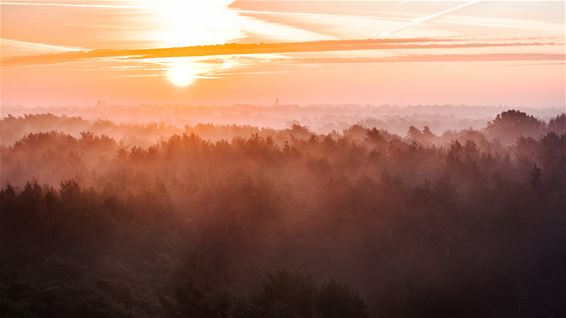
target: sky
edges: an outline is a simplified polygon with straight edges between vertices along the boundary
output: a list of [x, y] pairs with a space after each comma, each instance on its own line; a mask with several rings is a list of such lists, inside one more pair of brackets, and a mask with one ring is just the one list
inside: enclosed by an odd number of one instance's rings
[[35, 106], [93, 105], [100, 100], [110, 104], [190, 104], [194, 105], [271, 104], [278, 98], [281, 104], [437, 104], [494, 105], [530, 107], [566, 107], [565, 1], [312, 1], [168, 0], [45, 0], [5, 1], [0, 2], [1, 18], [1, 106]]

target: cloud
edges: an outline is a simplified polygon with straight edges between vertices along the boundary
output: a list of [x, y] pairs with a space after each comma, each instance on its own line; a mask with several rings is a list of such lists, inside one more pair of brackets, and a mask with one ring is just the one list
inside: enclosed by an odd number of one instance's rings
[[303, 58], [296, 58], [283, 60], [283, 62], [301, 63], [305, 64], [338, 63], [382, 63], [405, 62], [475, 62], [498, 61], [566, 61], [566, 54], [527, 53], [499, 53], [495, 54], [451, 54], [429, 55], [409, 55], [388, 57], [364, 58]]
[[384, 50], [407, 49], [443, 49], [466, 48], [508, 47], [556, 45], [564, 45], [553, 42], [538, 42], [534, 41], [524, 42], [480, 42], [474, 43], [464, 42], [452, 39], [411, 38], [413, 39], [378, 39], [321, 41], [274, 43], [234, 43], [228, 44], [146, 49], [104, 50], [95, 50], [75, 52], [67, 52], [26, 56], [6, 57], [1, 60], [2, 66], [14, 66], [59, 63], [91, 59], [111, 58], [120, 59], [145, 59], [187, 57], [200, 57], [228, 55], [271, 54], [311, 52], [350, 51], [361, 50]]
[[125, 9], [138, 8], [140, 7], [135, 5], [121, 4], [95, 3], [72, 3], [50, 2], [38, 2], [16, 1], [1, 1], [0, 5], [11, 6], [38, 6], [61, 7], [84, 8], [94, 8], [117, 9]]
[[77, 51], [86, 50], [83, 48], [55, 45], [44, 43], [25, 41], [15, 40], [4, 38], [0, 38], [0, 55], [5, 57], [8, 56], [24, 55], [35, 54], [41, 54], [57, 52], [62, 52]]

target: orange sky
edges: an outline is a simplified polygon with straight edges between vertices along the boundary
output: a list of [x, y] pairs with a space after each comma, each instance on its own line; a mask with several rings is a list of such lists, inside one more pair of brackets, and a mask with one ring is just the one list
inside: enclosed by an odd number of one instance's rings
[[1, 1], [1, 101], [3, 106], [22, 105], [90, 105], [99, 100], [117, 104], [223, 104], [244, 103], [271, 104], [277, 97], [284, 103], [439, 104], [502, 105], [564, 107], [566, 86], [565, 41], [565, 3], [561, 1], [331, 1], [298, 1], [162, 0], [128, 1], [118, 0]]

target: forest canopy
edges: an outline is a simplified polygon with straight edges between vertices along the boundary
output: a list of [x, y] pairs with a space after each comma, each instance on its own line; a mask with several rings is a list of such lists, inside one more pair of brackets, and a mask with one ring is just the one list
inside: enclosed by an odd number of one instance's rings
[[[566, 315], [566, 126], [566, 113], [545, 121], [513, 109], [495, 116], [484, 129], [449, 130], [437, 135], [428, 127], [410, 127], [403, 137], [379, 128], [354, 125], [340, 132], [316, 133], [296, 123], [284, 129], [199, 124], [181, 129], [161, 124], [121, 124], [44, 114], [2, 118], [2, 137], [14, 141], [1, 144], [0, 233], [0, 315], [4, 317], [510, 317], [558, 317]], [[29, 127], [41, 127], [40, 131], [29, 132]]]

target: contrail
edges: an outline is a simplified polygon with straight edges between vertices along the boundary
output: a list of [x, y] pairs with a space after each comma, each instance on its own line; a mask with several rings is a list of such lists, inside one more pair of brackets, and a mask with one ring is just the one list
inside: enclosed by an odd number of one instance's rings
[[400, 31], [417, 25], [423, 23], [427, 22], [440, 17], [447, 14], [464, 8], [482, 1], [484, 0], [473, 0], [445, 10], [430, 15], [418, 17], [414, 19], [410, 22], [406, 24], [393, 29], [389, 31], [382, 33], [383, 37], [388, 37], [395, 33]]

